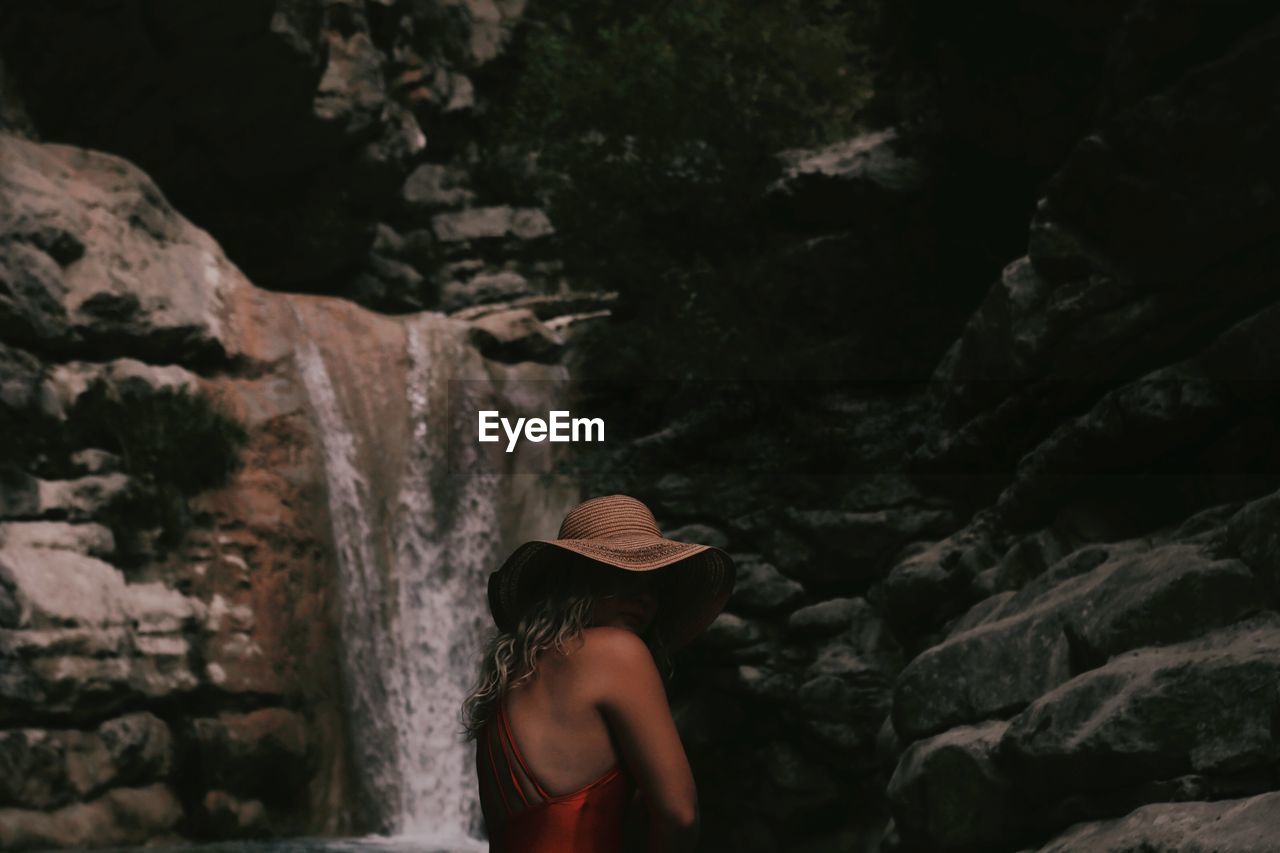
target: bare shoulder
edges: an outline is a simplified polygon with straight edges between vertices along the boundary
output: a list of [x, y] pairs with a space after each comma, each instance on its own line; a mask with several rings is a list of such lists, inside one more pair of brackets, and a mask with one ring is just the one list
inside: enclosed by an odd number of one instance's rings
[[638, 635], [624, 628], [600, 626], [585, 629], [582, 634], [582, 643], [577, 656], [579, 660], [578, 665], [589, 671], [597, 678], [607, 678], [611, 676], [632, 676], [640, 672], [656, 671], [656, 664], [648, 647]]
[[584, 659], [600, 662], [624, 663], [629, 662], [653, 662], [652, 655], [648, 647], [642, 639], [632, 631], [622, 628], [607, 626], [585, 628], [582, 633], [583, 644], [581, 650]]
[[608, 709], [626, 705], [633, 705], [638, 701], [665, 701], [665, 693], [653, 656], [645, 642], [633, 632], [623, 628], [601, 626], [583, 630], [583, 643], [579, 650], [578, 672], [589, 683], [588, 694], [603, 708]]

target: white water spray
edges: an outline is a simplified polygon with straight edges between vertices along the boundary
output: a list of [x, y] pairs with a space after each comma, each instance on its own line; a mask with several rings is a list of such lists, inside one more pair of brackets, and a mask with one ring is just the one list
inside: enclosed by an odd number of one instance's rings
[[321, 435], [333, 533], [341, 581], [341, 630], [352, 737], [365, 788], [388, 829], [397, 836], [419, 839], [424, 848], [476, 849], [482, 846], [472, 745], [461, 738], [460, 706], [474, 679], [485, 632], [491, 627], [485, 599], [486, 577], [512, 545], [501, 534], [536, 524], [529, 537], [553, 528], [573, 497], [542, 488], [524, 491], [513, 477], [479, 471], [476, 447], [460, 441], [450, 458], [449, 433], [466, 428], [475, 411], [493, 400], [455, 400], [451, 410], [448, 394], [487, 393], [488, 384], [449, 380], [488, 378], [484, 364], [466, 341], [464, 326], [440, 315], [424, 314], [404, 319], [402, 352], [373, 351], [369, 341], [342, 339], [330, 329], [310, 329], [303, 312], [294, 310], [302, 331], [295, 356]]

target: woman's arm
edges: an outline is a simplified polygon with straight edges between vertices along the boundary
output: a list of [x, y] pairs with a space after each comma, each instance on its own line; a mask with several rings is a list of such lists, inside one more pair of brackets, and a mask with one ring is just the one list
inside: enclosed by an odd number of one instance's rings
[[589, 660], [597, 703], [648, 806], [650, 819], [649, 851], [680, 853], [696, 850], [699, 822], [696, 790], [692, 772], [673, 719], [663, 684], [649, 649], [636, 634], [621, 628], [593, 628]]

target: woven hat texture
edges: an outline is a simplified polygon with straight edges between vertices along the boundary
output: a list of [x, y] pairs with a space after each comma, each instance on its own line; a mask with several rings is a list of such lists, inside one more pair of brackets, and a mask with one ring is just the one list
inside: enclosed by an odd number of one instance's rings
[[533, 540], [518, 547], [489, 579], [488, 592], [490, 610], [500, 630], [513, 630], [523, 612], [536, 598], [538, 585], [548, 572], [563, 564], [570, 553], [607, 566], [634, 572], [662, 571], [663, 589], [657, 618], [667, 645], [677, 649], [701, 633], [723, 608], [734, 586], [735, 565], [724, 551], [709, 545], [678, 542], [663, 537], [652, 512], [640, 500], [624, 495], [610, 495], [591, 499], [578, 505], [565, 516], [555, 540]]

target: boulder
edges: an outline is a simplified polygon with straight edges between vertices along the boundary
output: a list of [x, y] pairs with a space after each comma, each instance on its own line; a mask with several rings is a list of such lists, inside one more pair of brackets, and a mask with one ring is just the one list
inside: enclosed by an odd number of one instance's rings
[[1280, 492], [1275, 492], [1250, 502], [1238, 510], [1228, 521], [1226, 527], [1226, 538], [1234, 553], [1250, 566], [1267, 585], [1273, 602], [1280, 605]]
[[441, 293], [441, 309], [447, 312], [455, 312], [472, 306], [510, 300], [529, 295], [533, 292], [531, 285], [525, 277], [519, 273], [511, 270], [501, 270], [494, 272], [477, 274], [466, 280], [451, 281], [444, 286]]
[[1280, 704], [1280, 616], [1268, 611], [1188, 642], [1121, 653], [1101, 667], [1078, 676], [1042, 696], [1011, 720], [1001, 746], [1026, 790], [1043, 799], [1071, 792], [1105, 790], [1142, 780], [1169, 778], [1187, 772], [1221, 774], [1273, 766], [1280, 754], [1274, 711]]
[[[1010, 526], [1021, 526], [1040, 521], [1074, 494], [1099, 489], [1099, 482], [1090, 476], [1138, 470], [1194, 443], [1229, 417], [1234, 403], [1214, 378], [1208, 376], [1199, 362], [1191, 360], [1159, 368], [1104, 394], [1086, 413], [1062, 423], [1018, 462], [1012, 482], [998, 498], [996, 508], [999, 517]], [[1116, 487], [1115, 477], [1106, 481], [1113, 491]]]
[[96, 557], [109, 557], [115, 550], [114, 538], [110, 528], [94, 523], [73, 523], [54, 521], [0, 522], [0, 549], [17, 548], [35, 548], [58, 549], [87, 554]]
[[169, 774], [172, 758], [172, 742], [168, 728], [160, 719], [149, 713], [139, 712], [110, 720], [99, 726], [96, 731], [21, 729], [0, 732], [0, 805], [47, 810], [96, 796], [108, 787], [143, 785], [163, 779]]
[[414, 210], [435, 211], [468, 206], [476, 195], [468, 187], [469, 179], [465, 170], [456, 166], [433, 163], [421, 163], [407, 176], [401, 190], [401, 198], [407, 206]]
[[772, 565], [760, 559], [758, 555], [735, 555], [737, 578], [728, 606], [736, 612], [749, 613], [767, 613], [785, 609], [794, 604], [804, 596], [804, 589], [799, 583], [784, 576]]
[[472, 208], [454, 212], [441, 213], [432, 217], [431, 224], [436, 238], [443, 243], [456, 243], [509, 238], [520, 240], [533, 240], [553, 234], [554, 230], [546, 214], [538, 208], [515, 208], [508, 206]]
[[207, 620], [205, 605], [157, 582], [128, 585], [119, 570], [95, 558], [67, 550], [40, 548], [7, 548], [0, 551], [0, 689], [0, 722], [13, 723], [34, 714], [104, 714], [134, 701], [164, 697], [194, 689], [199, 681], [190, 668], [190, 643], [183, 632], [197, 629]]
[[20, 809], [0, 808], [0, 848], [7, 850], [23, 850], [53, 847], [81, 849], [111, 845], [140, 845], [175, 828], [183, 816], [182, 807], [172, 791], [162, 783], [140, 788], [116, 788], [89, 802], [72, 804], [51, 812]]
[[973, 579], [998, 562], [1000, 555], [999, 538], [984, 521], [976, 521], [943, 539], [933, 542], [917, 542], [903, 548], [882, 586], [886, 613], [901, 635], [921, 634], [969, 607], [978, 595], [972, 588]]
[[991, 720], [973, 727], [960, 727], [911, 744], [902, 755], [888, 785], [887, 794], [901, 838], [918, 848], [941, 851], [983, 851], [1005, 848], [1021, 831], [1020, 816], [1012, 796], [1017, 784], [999, 766], [996, 753], [1009, 723]]
[[[27, 282], [15, 315], [22, 320], [16, 339], [36, 342], [45, 352], [110, 343], [117, 353], [167, 361], [214, 356], [222, 353], [220, 310], [232, 279], [238, 276], [211, 237], [178, 217], [149, 177], [128, 161], [110, 155], [62, 145], [40, 145], [10, 136], [0, 136], [0, 193], [13, 201], [0, 228], [9, 237], [2, 254], [12, 280]], [[62, 246], [79, 247], [67, 255]], [[90, 234], [113, 236], [89, 240]]]
[[98, 475], [90, 475], [70, 480], [39, 480], [36, 514], [40, 516], [54, 516], [79, 521], [97, 518], [113, 503], [126, 495], [131, 485], [131, 479], [122, 472]]
[[145, 397], [160, 391], [185, 392], [195, 393], [200, 389], [197, 375], [179, 365], [152, 365], [129, 357], [103, 363], [74, 361], [56, 365], [49, 372], [43, 387], [46, 413], [64, 419], [84, 393], [95, 383], [104, 383], [109, 394], [125, 398], [134, 396]]
[[735, 652], [753, 646], [762, 640], [764, 634], [756, 623], [730, 613], [726, 612], [718, 615], [699, 640], [707, 648], [721, 652]]
[[1270, 792], [1246, 798], [1208, 802], [1157, 803], [1143, 806], [1120, 818], [1077, 824], [1039, 848], [1039, 853], [1071, 853], [1082, 850], [1099, 851], [1178, 851], [1182, 853], [1263, 853], [1274, 849], [1280, 811], [1280, 792]]
[[[666, 537], [680, 542], [709, 545], [723, 550], [728, 548], [730, 544], [729, 537], [722, 531], [710, 525], [695, 523], [681, 526], [665, 533]], [[737, 555], [734, 561], [748, 562], [757, 558], [753, 555]]]
[[290, 804], [305, 793], [309, 739], [307, 721], [297, 713], [273, 706], [242, 714], [226, 712], [212, 718], [196, 718], [190, 722], [190, 738], [200, 777], [208, 787], [245, 799], [257, 799], [269, 804]]
[[218, 838], [241, 838], [270, 835], [271, 825], [264, 805], [260, 800], [239, 798], [222, 790], [211, 790], [206, 793], [201, 802], [200, 822], [202, 833]]
[[1044, 585], [1030, 586], [1004, 604], [1002, 617], [959, 634], [925, 651], [909, 664], [895, 684], [894, 720], [897, 730], [908, 739], [921, 738], [957, 724], [1010, 715], [1073, 676], [1103, 664], [1112, 655], [1144, 645], [1175, 642], [1199, 635], [1259, 609], [1259, 584], [1247, 566], [1235, 559], [1214, 559], [1199, 546], [1171, 544], [1143, 553], [1109, 559], [1091, 570], [1061, 578], [1046, 575]]
[[[0, 409], [8, 409], [15, 413], [29, 413], [37, 409], [40, 403], [40, 391], [45, 371], [45, 367], [42, 362], [30, 353], [0, 343]], [[0, 329], [4, 321], [0, 320]]]
[[849, 630], [859, 616], [870, 611], [870, 605], [863, 598], [834, 598], [795, 610], [788, 618], [787, 626], [789, 631], [798, 636], [807, 637], [826, 637]]

